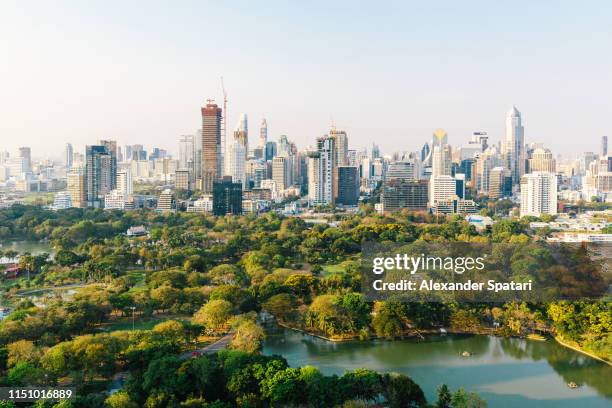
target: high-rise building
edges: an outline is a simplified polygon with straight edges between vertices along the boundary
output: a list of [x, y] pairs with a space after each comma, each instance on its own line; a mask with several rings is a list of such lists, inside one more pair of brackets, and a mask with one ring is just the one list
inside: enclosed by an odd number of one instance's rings
[[108, 176], [109, 178], [105, 185], [105, 189], [104, 194], [116, 188], [117, 170], [117, 142], [112, 140], [100, 140], [98, 144], [105, 147], [107, 151], [109, 158], [108, 167], [110, 172]]
[[348, 165], [348, 138], [346, 132], [332, 128], [329, 135], [335, 138], [336, 150], [336, 161], [338, 166], [343, 166]]
[[608, 154], [608, 136], [602, 136], [601, 141], [601, 156], [607, 156]]
[[86, 147], [85, 178], [86, 198], [87, 206], [92, 207], [101, 207], [104, 195], [112, 190], [111, 186], [117, 181], [115, 180], [111, 181], [111, 174], [113, 174], [111, 154], [110, 156], [106, 146], [100, 145], [90, 145]]
[[225, 176], [220, 180], [213, 182], [213, 215], [222, 216], [228, 214], [233, 214], [238, 215], [242, 213], [242, 185], [239, 183], [234, 183], [230, 176]]
[[452, 171], [452, 166], [451, 149], [450, 145], [446, 144], [441, 144], [433, 147], [432, 160], [432, 176], [451, 175]]
[[423, 211], [427, 210], [429, 182], [426, 180], [413, 181], [400, 178], [395, 178], [391, 179], [386, 179], [383, 184], [381, 192], [382, 212], [391, 212], [398, 211], [402, 209], [406, 209], [418, 211]]
[[291, 175], [292, 169], [292, 162], [290, 156], [277, 156], [272, 159], [272, 178], [276, 183], [278, 191], [282, 191], [288, 188], [292, 185], [292, 179]]
[[334, 204], [334, 182], [336, 177], [335, 172], [337, 155], [336, 154], [335, 138], [325, 135], [317, 140], [317, 150], [308, 155], [308, 191], [309, 201], [314, 204]]
[[188, 191], [192, 189], [191, 176], [189, 170], [185, 169], [177, 169], [175, 173], [175, 186], [177, 190], [186, 190]]
[[538, 147], [532, 151], [528, 160], [528, 171], [529, 173], [537, 171], [556, 173], [556, 161], [553, 156], [550, 150]]
[[[245, 159], [246, 160], [248, 156], [249, 147], [248, 138], [248, 120], [247, 116], [244, 112], [240, 117], [239, 123], [234, 133], [234, 140], [239, 142], [243, 146]], [[226, 168], [226, 173], [229, 174], [229, 168], [230, 167]], [[228, 148], [229, 151], [229, 145]]]
[[73, 207], [83, 208], [87, 206], [86, 184], [85, 179], [85, 172], [82, 166], [73, 166], [67, 174], [67, 187], [68, 193], [71, 198], [71, 203]]
[[548, 214], [553, 215], [557, 214], [557, 178], [554, 173], [546, 172], [534, 172], [522, 176], [521, 181], [521, 200], [520, 213], [521, 217], [526, 216], [534, 216], [539, 217], [544, 214]]
[[502, 166], [492, 168], [489, 173], [488, 190], [488, 197], [491, 199], [498, 199], [512, 196], [512, 178], [509, 170]]
[[236, 139], [228, 146], [227, 157], [228, 168], [227, 175], [231, 176], [233, 183], [239, 183], [244, 189], [246, 186], [246, 175], [245, 166], [246, 162], [245, 151], [245, 147], [238, 138]]
[[457, 185], [455, 178], [449, 175], [445, 175], [433, 176], [430, 178], [429, 197], [429, 203], [431, 207], [434, 207], [438, 201], [442, 201], [452, 199], [456, 196]]
[[266, 144], [266, 148], [264, 154], [264, 159], [267, 161], [271, 161], [277, 154], [277, 143], [272, 141], [268, 141]]
[[336, 168], [337, 178], [335, 185], [336, 187], [336, 193], [334, 194], [336, 198], [336, 204], [348, 206], [357, 206], [359, 199], [360, 186], [359, 177], [359, 170], [357, 166], [339, 166]]
[[72, 166], [73, 164], [73, 155], [74, 153], [72, 144], [68, 143], [67, 143], [65, 147], [65, 166], [68, 171]]
[[524, 128], [522, 124], [522, 119], [521, 114], [515, 106], [506, 113], [506, 121], [505, 125], [506, 129], [505, 139], [503, 145], [502, 153], [506, 162], [506, 167], [510, 170], [512, 178], [513, 185], [518, 185], [522, 176], [525, 172], [525, 151]]
[[415, 166], [413, 162], [407, 161], [395, 161], [397, 162], [390, 163], [385, 174], [385, 179], [388, 180], [393, 179], [416, 180]]
[[195, 135], [182, 135], [179, 140], [179, 169], [184, 169], [189, 170], [192, 176], [195, 175], [195, 164], [196, 160], [195, 149]]
[[268, 131], [267, 122], [265, 118], [263, 118], [261, 122], [260, 129], [259, 144], [259, 148], [260, 148], [265, 152], [267, 141], [268, 135]]
[[31, 159], [31, 148], [29, 147], [20, 147], [19, 150], [19, 157], [23, 158], [24, 159], [24, 163], [25, 171], [26, 173], [31, 171], [32, 166]]
[[117, 172], [117, 176], [116, 189], [123, 193], [126, 197], [133, 194], [133, 182], [132, 178], [131, 167], [126, 169], [120, 170]]
[[171, 212], [176, 211], [176, 199], [173, 191], [169, 189], [165, 189], [160, 195], [158, 199], [157, 206], [157, 211], [164, 212]]
[[201, 108], [202, 120], [202, 162], [201, 167], [202, 173], [201, 177], [202, 181], [202, 190], [206, 193], [212, 192], [213, 182], [220, 178], [222, 172], [221, 153], [221, 133], [222, 109], [217, 105], [209, 101], [205, 106]]

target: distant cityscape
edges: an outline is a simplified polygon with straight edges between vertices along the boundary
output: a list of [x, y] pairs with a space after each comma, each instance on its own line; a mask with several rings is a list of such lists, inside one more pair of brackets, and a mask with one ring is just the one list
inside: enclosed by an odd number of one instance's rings
[[[178, 136], [178, 157], [174, 157], [166, 150], [155, 147], [148, 152], [142, 144], [120, 146], [115, 140], [100, 140], [95, 144], [83, 146], [66, 145], [63, 164], [49, 160], [34, 162], [31, 147], [21, 147], [14, 155], [0, 149], [0, 208], [22, 202], [23, 193], [55, 192], [52, 208], [56, 210], [87, 207], [114, 210], [150, 209], [160, 211], [183, 211], [209, 213], [216, 215], [258, 213], [274, 210], [295, 215], [306, 212], [354, 211], [360, 202], [372, 203], [380, 214], [404, 210], [419, 211], [437, 215], [460, 214], [468, 216], [479, 213], [486, 202], [508, 200], [520, 216], [553, 216], [563, 211], [564, 206], [584, 201], [612, 202], [612, 156], [608, 154], [608, 137], [602, 135], [600, 152], [583, 152], [578, 159], [558, 160], [550, 149], [535, 141], [526, 142], [521, 112], [514, 106], [505, 115], [505, 137], [492, 142], [485, 131], [474, 132], [467, 144], [453, 147], [445, 130], [439, 128], [420, 149], [382, 153], [374, 142], [369, 149], [352, 150], [348, 133], [333, 126], [309, 147], [301, 149], [285, 135], [280, 135], [277, 141], [270, 140], [267, 119], [260, 119], [255, 138], [250, 130], [248, 115], [242, 114], [235, 129], [229, 133], [223, 107], [209, 99], [200, 109], [202, 126], [195, 134]], [[135, 191], [134, 184], [154, 186], [153, 190]]]

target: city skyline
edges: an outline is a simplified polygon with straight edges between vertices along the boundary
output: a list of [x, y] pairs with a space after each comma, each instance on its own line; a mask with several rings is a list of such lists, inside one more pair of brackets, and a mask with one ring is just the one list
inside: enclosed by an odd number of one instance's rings
[[[270, 141], [285, 133], [302, 149], [327, 132], [332, 123], [347, 132], [354, 148], [370, 146], [374, 139], [384, 152], [418, 149], [438, 126], [446, 129], [455, 146], [467, 142], [473, 131], [487, 131], [493, 144], [504, 138], [504, 113], [515, 104], [522, 113], [526, 142], [538, 141], [565, 155], [580, 151], [599, 151], [598, 139], [609, 133], [607, 114], [612, 106], [606, 97], [612, 84], [608, 76], [612, 60], [595, 39], [610, 35], [605, 2], [598, 13], [576, 10], [568, 3], [556, 4], [552, 14], [549, 5], [518, 4], [512, 9], [483, 3], [466, 11], [448, 3], [444, 7], [391, 5], [380, 11], [337, 4], [305, 10], [279, 3], [229, 5], [210, 3], [184, 3], [169, 10], [161, 6], [135, 2], [128, 5], [106, 4], [104, 8], [75, 3], [4, 3], [0, 15], [0, 35], [17, 39], [2, 46], [6, 59], [16, 63], [0, 66], [0, 84], [4, 92], [0, 99], [0, 136], [4, 149], [13, 152], [20, 146], [31, 146], [33, 156], [60, 156], [67, 141], [79, 152], [99, 139], [116, 140], [120, 145], [146, 142], [177, 153], [176, 139], [182, 134], [194, 134], [201, 120], [198, 109], [210, 98], [223, 105], [220, 77], [224, 76], [229, 95], [229, 133], [243, 112], [251, 116], [250, 145], [256, 145], [257, 123], [266, 117]], [[211, 17], [204, 29], [197, 17], [203, 13]], [[232, 21], [242, 30], [227, 30], [227, 21]], [[490, 18], [481, 19], [484, 10]], [[141, 19], [129, 17], [137, 12]]]

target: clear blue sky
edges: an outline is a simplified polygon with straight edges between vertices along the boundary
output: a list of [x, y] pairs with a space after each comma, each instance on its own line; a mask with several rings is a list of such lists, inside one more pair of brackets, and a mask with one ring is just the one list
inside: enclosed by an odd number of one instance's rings
[[504, 114], [515, 103], [523, 114], [527, 141], [544, 142], [558, 153], [569, 154], [586, 150], [597, 150], [601, 134], [612, 135], [612, 3], [605, 1], [417, 1], [409, 2], [307, 1], [19, 1], [0, 2], [0, 148], [11, 151], [19, 145], [32, 145], [34, 156], [61, 152], [64, 142], [72, 142], [78, 150], [100, 138], [116, 139], [121, 143], [145, 143], [175, 150], [179, 134], [194, 133], [199, 126], [199, 106], [209, 97], [221, 98], [219, 77], [223, 75], [230, 95], [229, 126], [234, 127], [241, 112], [249, 114], [251, 139], [254, 144], [260, 118], [266, 116], [273, 139], [284, 133], [302, 149], [326, 131], [332, 119], [348, 132], [351, 149], [377, 142], [384, 152], [419, 149], [437, 127], [447, 129], [451, 145], [463, 144], [474, 129], [487, 131], [494, 142], [503, 136]]

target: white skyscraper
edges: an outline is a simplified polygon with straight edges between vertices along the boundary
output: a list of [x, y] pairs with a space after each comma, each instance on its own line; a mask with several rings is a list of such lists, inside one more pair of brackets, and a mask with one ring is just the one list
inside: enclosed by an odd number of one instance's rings
[[186, 169], [190, 170], [195, 175], [195, 168], [194, 168], [196, 159], [195, 152], [195, 137], [192, 135], [182, 135], [179, 140], [179, 169]]
[[265, 151], [267, 140], [268, 135], [268, 131], [267, 122], [265, 118], [263, 118], [260, 127], [259, 148], [263, 149]]
[[323, 136], [317, 140], [317, 150], [308, 154], [308, 189], [309, 201], [314, 204], [334, 204], [334, 174], [336, 166], [336, 152], [335, 137]]
[[513, 108], [508, 111], [506, 115], [505, 132], [506, 130], [505, 139], [503, 145], [503, 153], [506, 164], [511, 173], [513, 185], [517, 185], [525, 171], [525, 148], [524, 131], [521, 114], [514, 105]]
[[73, 161], [73, 146], [69, 143], [66, 144], [65, 153], [65, 166], [67, 171], [72, 167]]
[[443, 201], [452, 200], [456, 195], [456, 187], [457, 183], [455, 178], [449, 175], [439, 175], [437, 176], [432, 176], [430, 180], [429, 195], [429, 203], [431, 207], [435, 206], [438, 202]]
[[128, 196], [133, 194], [133, 183], [131, 169], [126, 167], [126, 169], [117, 171], [117, 189], [127, 197]]
[[244, 190], [245, 187], [246, 176], [245, 173], [245, 165], [246, 161], [245, 154], [245, 147], [241, 144], [239, 140], [235, 140], [229, 145], [228, 154], [228, 172], [231, 177], [233, 182], [240, 182]]
[[521, 197], [520, 216], [534, 216], [538, 217], [544, 214], [548, 214], [552, 215], [557, 214], [557, 178], [554, 173], [546, 172], [535, 172], [523, 175], [521, 179]]

